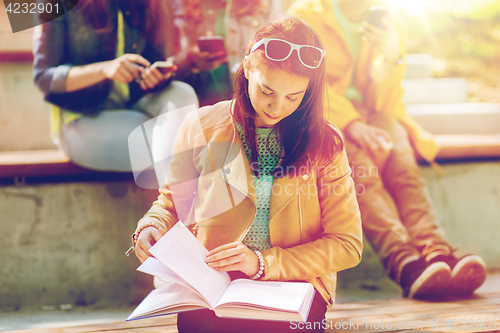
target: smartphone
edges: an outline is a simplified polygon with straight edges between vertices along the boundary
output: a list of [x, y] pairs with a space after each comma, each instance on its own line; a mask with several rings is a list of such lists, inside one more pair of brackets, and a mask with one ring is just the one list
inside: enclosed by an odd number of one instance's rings
[[172, 72], [175, 70], [175, 66], [172, 61], [156, 61], [156, 62], [152, 64], [150, 68], [156, 68], [163, 74], [169, 74], [167, 73]]
[[203, 37], [199, 37], [197, 42], [199, 47], [200, 51], [205, 52], [216, 53], [221, 51], [225, 51], [225, 47], [224, 42], [222, 36], [201, 36]]
[[385, 30], [386, 28], [383, 22], [383, 18], [387, 18], [388, 17], [392, 14], [393, 10], [391, 7], [385, 6], [372, 6], [369, 12], [367, 17], [367, 21], [368, 23], [377, 27], [381, 29]]

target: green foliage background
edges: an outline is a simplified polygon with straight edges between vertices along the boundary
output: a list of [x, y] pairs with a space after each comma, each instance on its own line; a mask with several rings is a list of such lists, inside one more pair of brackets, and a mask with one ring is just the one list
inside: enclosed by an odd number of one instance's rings
[[440, 65], [435, 70], [435, 77], [463, 77], [468, 78], [470, 83], [469, 90], [471, 102], [500, 102], [500, 39], [500, 0], [433, 0], [422, 16], [405, 15], [408, 26], [409, 36], [407, 45], [408, 53], [429, 53], [439, 60]]
[[[500, 102], [500, 0], [433, 0], [428, 2], [423, 13], [418, 14], [403, 11], [404, 5], [399, 12], [406, 21], [408, 26], [408, 36], [407, 47], [408, 53], [427, 53], [433, 55], [435, 59], [434, 77], [464, 77], [469, 79], [470, 102]], [[282, 0], [284, 11], [295, 0]], [[423, 1], [421, 0], [393, 0], [391, 4], [402, 4], [406, 1]]]

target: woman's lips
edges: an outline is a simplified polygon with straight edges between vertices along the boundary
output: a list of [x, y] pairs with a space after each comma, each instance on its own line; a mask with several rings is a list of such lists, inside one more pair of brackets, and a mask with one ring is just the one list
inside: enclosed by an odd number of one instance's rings
[[263, 113], [270, 119], [275, 120], [280, 119], [279, 115], [278, 117], [276, 117], [271, 116], [265, 112]]

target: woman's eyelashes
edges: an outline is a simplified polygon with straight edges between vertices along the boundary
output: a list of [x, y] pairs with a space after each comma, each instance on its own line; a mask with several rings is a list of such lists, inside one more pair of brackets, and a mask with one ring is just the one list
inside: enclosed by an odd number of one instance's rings
[[[263, 90], [262, 91], [263, 95], [267, 96], [271, 96], [274, 95], [274, 92], [270, 92], [268, 93]], [[287, 99], [291, 101], [291, 102], [295, 102], [297, 99], [298, 98], [293, 98], [289, 96], [287, 96]]]

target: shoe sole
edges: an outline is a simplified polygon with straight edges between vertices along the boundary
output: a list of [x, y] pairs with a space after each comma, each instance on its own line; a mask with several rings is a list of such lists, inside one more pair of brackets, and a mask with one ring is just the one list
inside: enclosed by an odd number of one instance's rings
[[451, 272], [451, 281], [448, 292], [451, 296], [464, 296], [472, 294], [473, 292], [483, 284], [486, 278], [486, 266], [483, 259], [479, 256], [475, 255], [465, 257], [457, 263]]
[[411, 286], [408, 297], [419, 299], [429, 299], [438, 297], [442, 295], [447, 291], [451, 281], [451, 272], [449, 266], [443, 262], [436, 262], [427, 267]]

